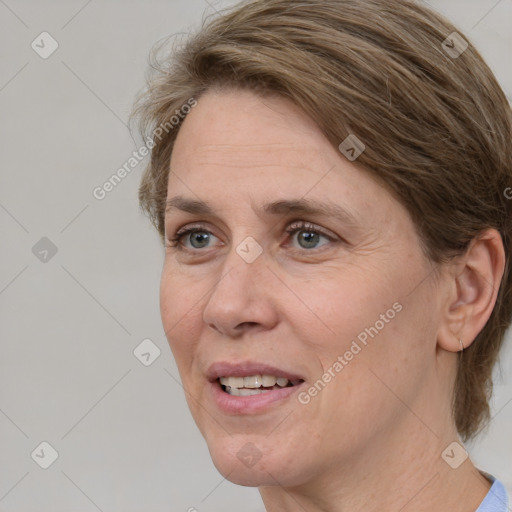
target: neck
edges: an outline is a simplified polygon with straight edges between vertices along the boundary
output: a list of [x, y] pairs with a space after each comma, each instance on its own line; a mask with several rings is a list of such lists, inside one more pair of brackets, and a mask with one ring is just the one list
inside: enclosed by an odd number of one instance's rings
[[[453, 426], [435, 431], [430, 429], [413, 414], [407, 414], [403, 427], [392, 432], [382, 432], [366, 445], [363, 453], [354, 454], [350, 459], [330, 468], [305, 484], [293, 487], [267, 486], [259, 488], [267, 512], [295, 512], [302, 509], [311, 512], [397, 512], [432, 512], [475, 512], [490, 488], [490, 482], [482, 475], [468, 458], [455, 469], [450, 466], [441, 455], [450, 444], [455, 441], [462, 445]], [[455, 465], [460, 461], [460, 447], [445, 452], [445, 458]], [[443, 432], [442, 436], [435, 432]]]

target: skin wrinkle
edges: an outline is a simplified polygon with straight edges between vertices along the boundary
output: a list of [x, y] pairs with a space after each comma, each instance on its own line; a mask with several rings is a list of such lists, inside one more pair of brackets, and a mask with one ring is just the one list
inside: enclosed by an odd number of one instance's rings
[[[268, 512], [295, 511], [302, 507], [310, 512], [367, 511], [466, 512], [477, 508], [490, 484], [476, 475], [469, 459], [455, 472], [439, 457], [443, 449], [458, 436], [450, 412], [450, 390], [455, 374], [457, 353], [437, 343], [447, 303], [453, 299], [453, 272], [432, 272], [432, 263], [424, 256], [409, 213], [381, 186], [335, 151], [311, 120], [286, 99], [266, 98], [276, 109], [261, 109], [260, 98], [246, 91], [206, 93], [183, 123], [170, 164], [180, 178], [169, 175], [168, 197], [179, 195], [210, 201], [219, 212], [219, 220], [209, 220], [184, 214], [169, 217], [168, 231], [201, 220], [226, 245], [217, 247], [214, 242], [196, 258], [171, 248], [166, 249], [161, 286], [161, 314], [166, 330], [181, 320], [168, 337], [185, 388], [195, 399], [186, 396], [192, 415], [206, 440], [216, 468], [234, 483], [259, 487]], [[229, 416], [217, 410], [209, 395], [204, 373], [213, 361], [257, 360], [295, 370], [311, 385], [343, 354], [361, 331], [372, 325], [398, 300], [403, 308], [307, 406], [293, 399], [251, 416]], [[254, 205], [284, 197], [305, 197], [338, 201], [360, 221], [361, 237], [350, 246], [339, 245], [314, 255], [296, 246], [296, 251], [277, 245], [288, 222], [276, 222], [275, 228], [258, 215]], [[247, 235], [261, 240], [264, 251], [251, 265], [243, 261], [234, 249]], [[242, 465], [236, 454], [249, 441], [263, 454], [259, 462], [251, 468]], [[265, 145], [274, 145], [280, 139], [290, 151], [261, 151]], [[243, 172], [221, 161], [230, 161], [234, 150]], [[304, 219], [336, 233], [335, 224]], [[203, 160], [202, 150], [214, 146], [219, 150]], [[335, 161], [336, 169], [319, 180]], [[254, 163], [255, 146], [261, 160]], [[302, 157], [304, 165], [294, 165]]]

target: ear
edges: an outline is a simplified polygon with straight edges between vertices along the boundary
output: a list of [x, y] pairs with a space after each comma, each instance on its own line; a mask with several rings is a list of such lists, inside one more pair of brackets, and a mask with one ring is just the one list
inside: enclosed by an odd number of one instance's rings
[[448, 275], [448, 297], [443, 306], [442, 319], [438, 334], [438, 345], [447, 351], [456, 352], [461, 350], [460, 339], [465, 349], [471, 344], [486, 324], [493, 310], [504, 271], [505, 263], [505, 253], [501, 236], [496, 229], [488, 229], [472, 240], [465, 254], [457, 259]]

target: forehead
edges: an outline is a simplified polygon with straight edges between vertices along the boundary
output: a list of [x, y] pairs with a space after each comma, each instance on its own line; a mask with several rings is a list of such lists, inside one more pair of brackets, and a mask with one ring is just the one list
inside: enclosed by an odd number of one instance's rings
[[[169, 189], [184, 184], [200, 189], [215, 187], [235, 191], [264, 188], [267, 193], [285, 188], [297, 194], [304, 194], [309, 190], [321, 193], [328, 182], [333, 187], [333, 174], [343, 172], [338, 162], [329, 156], [327, 152], [314, 147], [310, 148], [291, 143], [251, 144], [202, 144], [196, 135], [197, 146], [192, 140], [187, 141], [182, 151], [171, 162], [171, 172], [169, 176]], [[342, 180], [338, 179], [338, 186], [342, 185]], [[185, 182], [179, 183], [181, 177]]]
[[[309, 146], [300, 145], [297, 141], [270, 143], [259, 142], [251, 143], [205, 143], [196, 132], [193, 137], [183, 141], [181, 145], [176, 145], [171, 165], [205, 165], [218, 164], [228, 167], [265, 167], [270, 165], [307, 168], [304, 164], [310, 161], [329, 163], [326, 151], [313, 143]], [[229, 134], [225, 131], [224, 136]]]
[[298, 186], [298, 192], [305, 187], [310, 188], [333, 168], [341, 172], [341, 166], [349, 164], [325, 138], [313, 120], [289, 100], [278, 97], [262, 98], [248, 91], [230, 90], [209, 92], [199, 99], [198, 104], [185, 119], [174, 146], [170, 166], [169, 187], [186, 174], [196, 187], [215, 184], [249, 186], [255, 185], [257, 181], [267, 180], [267, 185], [285, 186], [286, 181], [295, 181]]
[[241, 205], [241, 201], [264, 203], [263, 199], [295, 199], [304, 198], [336, 202], [366, 217], [385, 217], [397, 206], [393, 198], [369, 174], [345, 158], [325, 137], [314, 121], [290, 101], [280, 97], [262, 98], [248, 91], [229, 90], [210, 92], [201, 97], [182, 125], [173, 150], [169, 179], [168, 196], [185, 195], [191, 198], [208, 200], [218, 207]]
[[196, 107], [189, 113], [180, 130], [173, 151], [171, 166], [183, 161], [195, 160], [200, 164], [206, 159], [229, 166], [233, 165], [244, 166], [250, 161], [255, 165], [278, 165], [300, 163], [306, 158], [324, 159], [328, 161], [334, 150], [325, 138], [314, 121], [290, 100], [277, 96], [263, 98], [249, 91], [231, 90], [210, 91], [200, 98]]

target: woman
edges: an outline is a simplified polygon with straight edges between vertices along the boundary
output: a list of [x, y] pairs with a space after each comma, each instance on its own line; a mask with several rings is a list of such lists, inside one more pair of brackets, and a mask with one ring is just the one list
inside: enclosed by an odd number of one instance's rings
[[512, 211], [504, 190], [512, 185], [511, 115], [506, 98], [481, 56], [450, 23], [423, 5], [401, 0], [269, 0], [244, 3], [205, 25], [200, 32], [159, 63], [136, 110], [152, 153], [140, 187], [141, 206], [147, 211], [166, 245], [161, 285], [161, 311], [164, 328], [179, 369], [189, 406], [219, 472], [235, 484], [258, 487], [267, 511], [506, 511], [508, 498], [502, 483], [474, 466], [463, 447], [488, 421], [492, 370], [512, 314], [510, 255]]

